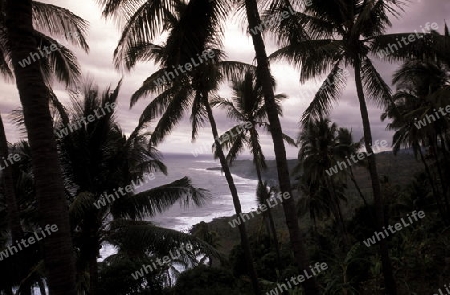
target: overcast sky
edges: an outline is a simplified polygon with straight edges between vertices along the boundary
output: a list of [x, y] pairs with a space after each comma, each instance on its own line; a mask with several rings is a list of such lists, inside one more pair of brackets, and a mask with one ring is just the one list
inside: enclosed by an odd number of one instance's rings
[[[114, 21], [101, 18], [101, 11], [94, 0], [42, 0], [42, 2], [54, 4], [68, 9], [89, 22], [88, 43], [91, 51], [87, 54], [74, 48], [84, 76], [91, 75], [102, 89], [110, 85], [114, 87], [123, 75], [123, 85], [121, 89], [117, 116], [121, 127], [127, 135], [133, 130], [143, 109], [151, 98], [143, 99], [130, 110], [129, 103], [131, 95], [156, 68], [153, 63], [142, 63], [130, 72], [122, 73], [114, 69], [112, 61], [113, 52], [118, 40], [120, 30]], [[312, 99], [311, 94], [319, 88], [324, 78], [310, 81], [304, 84], [299, 84], [299, 71], [286, 63], [271, 64], [271, 70], [277, 81], [276, 93], [285, 93], [289, 97], [283, 104], [284, 116], [281, 120], [284, 132], [295, 138], [299, 131], [298, 122], [301, 115]], [[392, 19], [393, 26], [388, 32], [406, 32], [419, 31], [428, 22], [436, 22], [439, 27], [438, 31], [442, 34], [445, 20], [450, 23], [450, 0], [412, 0], [400, 20]], [[348, 84], [339, 103], [332, 112], [331, 119], [341, 126], [352, 130], [356, 141], [362, 137], [362, 125], [353, 77], [353, 69], [348, 69], [351, 73]], [[158, 148], [161, 152], [180, 153], [189, 153], [203, 144], [212, 145], [212, 136], [208, 125], [203, 128], [195, 144], [191, 143], [191, 130], [187, 114], [184, 119]], [[224, 48], [229, 60], [236, 60], [251, 63], [254, 57], [254, 52], [250, 36], [244, 35], [244, 29], [235, 22], [229, 20], [225, 34]], [[1, 81], [0, 110], [5, 122], [8, 141], [16, 142], [24, 136], [9, 121], [8, 114], [20, 106], [18, 92], [14, 84], [8, 84]], [[386, 140], [391, 143], [392, 132], [385, 131], [386, 123], [379, 120], [381, 112], [375, 105], [368, 105], [373, 135], [373, 140]], [[375, 65], [385, 80], [390, 84], [393, 71], [399, 66], [376, 61]], [[215, 108], [214, 112], [219, 130], [223, 132], [234, 124], [223, 113]], [[271, 158], [274, 153], [270, 135], [262, 135], [261, 139], [266, 155]], [[67, 103], [68, 95], [60, 85], [54, 85], [54, 91], [63, 102]], [[278, 48], [266, 37], [266, 48], [269, 55]], [[297, 158], [297, 148], [287, 147], [288, 158]], [[225, 97], [231, 93], [225, 87], [220, 94]]]

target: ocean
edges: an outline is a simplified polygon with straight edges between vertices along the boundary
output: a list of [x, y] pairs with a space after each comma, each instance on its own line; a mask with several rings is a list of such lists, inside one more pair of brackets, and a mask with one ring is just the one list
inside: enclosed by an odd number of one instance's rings
[[[161, 173], [155, 173], [155, 179], [150, 181], [137, 191], [141, 191], [145, 190], [172, 182], [185, 176], [189, 177], [195, 187], [206, 189], [210, 191], [212, 196], [202, 207], [197, 207], [193, 205], [186, 208], [178, 203], [174, 204], [171, 208], [164, 212], [146, 220], [150, 221], [159, 226], [184, 232], [188, 232], [192, 226], [202, 221], [207, 222], [219, 217], [231, 216], [235, 214], [231, 196], [224, 174], [219, 170], [207, 170], [207, 168], [218, 167], [220, 166], [219, 160], [215, 161], [211, 155], [199, 155], [197, 158], [192, 155], [181, 155], [172, 154], [164, 156], [163, 162], [167, 167], [168, 176]], [[257, 181], [233, 175], [234, 182], [237, 188], [240, 199], [243, 212], [249, 212], [256, 209], [257, 203], [255, 194]], [[105, 244], [100, 251], [101, 257], [100, 261], [115, 252], [115, 249], [109, 245]]]

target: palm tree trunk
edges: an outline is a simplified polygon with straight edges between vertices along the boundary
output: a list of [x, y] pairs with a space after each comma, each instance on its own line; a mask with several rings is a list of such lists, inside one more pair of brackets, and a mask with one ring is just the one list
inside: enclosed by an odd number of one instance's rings
[[272, 239], [272, 228], [271, 228], [269, 216], [267, 212], [264, 212], [263, 215], [263, 221], [265, 228], [265, 230], [269, 239], [271, 246], [273, 246], [275, 249], [276, 251], [276, 247], [274, 239]]
[[[384, 224], [384, 216], [383, 199], [377, 169], [375, 156], [372, 149], [372, 136], [368, 112], [363, 89], [361, 74], [361, 61], [359, 56], [356, 56], [354, 60], [355, 78], [357, 93], [360, 105], [360, 109], [363, 125], [365, 146], [368, 154], [369, 171], [371, 178], [375, 208], [377, 220], [377, 231], [382, 233], [382, 228]], [[393, 275], [392, 267], [386, 240], [382, 239], [379, 243], [380, 247], [380, 253], [382, 262], [385, 288], [388, 295], [396, 295], [397, 293], [396, 282]]]
[[352, 182], [357, 190], [359, 195], [363, 201], [364, 204], [367, 208], [368, 206], [368, 204], [362, 192], [362, 191], [357, 182], [354, 175], [353, 170], [350, 165], [349, 169], [350, 173], [350, 178]]
[[261, 236], [262, 228], [264, 225], [266, 233], [271, 243], [272, 243], [271, 236], [270, 227], [268, 218], [266, 214], [264, 211], [262, 219], [262, 223], [261, 223], [257, 232], [257, 243], [260, 243], [261, 241]]
[[326, 177], [326, 183], [327, 181], [329, 187], [331, 188], [333, 193], [333, 197], [336, 203], [336, 206], [331, 205], [331, 207], [334, 213], [333, 214], [336, 220], [342, 229], [344, 246], [345, 246], [346, 250], [348, 249], [350, 245], [350, 241], [348, 235], [345, 225], [344, 221], [340, 204], [340, 200], [336, 192], [336, 188], [334, 183], [331, 177]]
[[[295, 203], [292, 192], [288, 167], [286, 157], [286, 153], [282, 134], [283, 134], [277, 111], [268, 59], [266, 54], [265, 45], [260, 32], [258, 30], [257, 34], [252, 34], [252, 39], [256, 55], [257, 63], [257, 75], [261, 82], [263, 90], [265, 103], [273, 141], [276, 160], [279, 183], [281, 191], [285, 193], [288, 192], [291, 197], [287, 199], [282, 203], [287, 225], [289, 231], [291, 244], [293, 249], [295, 259], [300, 272], [307, 268], [309, 263], [299, 227]], [[245, 0], [246, 13], [250, 28], [257, 27], [261, 22], [256, 0]], [[305, 290], [306, 295], [314, 295], [319, 294], [315, 279], [311, 278], [302, 283]]]
[[[345, 224], [341, 208], [339, 199], [336, 199], [337, 213], [338, 211], [339, 220], [343, 231], [344, 239], [344, 243], [346, 247], [349, 247], [350, 245], [350, 241], [347, 230]], [[335, 190], [334, 187], [333, 190]]]
[[[203, 102], [205, 106], [210, 124], [213, 136], [215, 141], [217, 154], [218, 156], [230, 190], [236, 214], [238, 218], [242, 212], [240, 201], [234, 181], [230, 171], [228, 163], [226, 159], [219, 141], [217, 140], [219, 137], [215, 120], [212, 111], [211, 107], [208, 100], [208, 94], [203, 93]], [[239, 233], [240, 231], [241, 242], [247, 262], [248, 271], [252, 282], [253, 291], [257, 295], [261, 294], [256, 271], [254, 267], [252, 255], [245, 225], [244, 220], [238, 225]]]
[[365, 206], [368, 210], [369, 214], [370, 214], [372, 219], [375, 220], [375, 217], [372, 210], [370, 210], [369, 205], [360, 187], [355, 178], [352, 167], [350, 165], [349, 169], [350, 173], [350, 178], [352, 182], [357, 190], [359, 195], [363, 201], [363, 202]]
[[[269, 216], [268, 212], [270, 212], [270, 207], [266, 207], [269, 209], [265, 212], [263, 212], [263, 221], [266, 228], [266, 231], [270, 241], [272, 241], [271, 236], [271, 229], [269, 220]], [[258, 162], [257, 161], [257, 156], [254, 154], [254, 161], [257, 174], [258, 182], [257, 186], [259, 187], [260, 186], [266, 189], [266, 187], [263, 182], [262, 178], [261, 169]], [[265, 195], [263, 195], [263, 203], [268, 199], [265, 199]], [[254, 145], [253, 152], [253, 154], [257, 150]], [[252, 135], [250, 135], [252, 139], [252, 144], [254, 144], [253, 140]], [[252, 130], [249, 131], [252, 132]]]
[[274, 241], [275, 249], [277, 256], [278, 265], [281, 266], [281, 258], [280, 254], [279, 243], [276, 228], [274, 222], [273, 215], [270, 208], [268, 206], [268, 214], [270, 226], [272, 233]]
[[68, 210], [55, 139], [53, 132], [53, 125], [48, 103], [49, 93], [41, 72], [39, 62], [33, 62], [25, 67], [19, 66], [19, 61], [28, 58], [31, 52], [36, 52], [37, 44], [33, 36], [32, 15], [32, 0], [7, 0], [6, 23], [13, 67], [24, 115], [24, 120], [28, 135], [32, 156], [33, 172], [35, 179], [36, 192], [41, 226], [57, 224], [58, 231], [51, 234], [43, 240], [44, 248], [44, 257], [50, 294], [55, 295], [76, 295], [75, 268], [69, 222]]
[[[270, 206], [267, 206], [267, 215], [269, 220], [270, 228], [272, 232], [273, 237], [273, 241], [277, 257], [278, 266], [280, 267], [281, 265], [281, 260], [280, 256], [279, 243], [273, 217]], [[256, 136], [256, 132], [257, 132], [254, 126], [255, 125], [253, 122], [253, 126], [250, 130], [250, 134], [253, 147], [253, 151], [259, 150], [257, 141]], [[262, 175], [261, 171], [261, 167], [255, 154], [254, 155], [254, 163], [255, 163], [258, 180], [261, 185], [263, 185]]]

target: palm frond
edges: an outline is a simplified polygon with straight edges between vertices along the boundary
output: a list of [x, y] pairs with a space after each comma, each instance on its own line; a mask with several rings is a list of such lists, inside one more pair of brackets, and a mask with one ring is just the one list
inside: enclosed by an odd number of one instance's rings
[[390, 1], [378, 0], [376, 1], [368, 1], [363, 3], [361, 11], [358, 15], [354, 25], [351, 32], [353, 37], [361, 35], [365, 37], [369, 37], [384, 34], [387, 28], [392, 26], [389, 16], [390, 14], [398, 19], [404, 10], [405, 1]]
[[391, 90], [378, 72], [373, 65], [370, 59], [366, 57], [362, 61], [361, 71], [362, 81], [365, 89], [367, 93], [368, 98], [376, 102], [379, 106], [383, 106], [385, 107], [392, 103]]
[[190, 256], [194, 257], [199, 254], [203, 254], [223, 260], [224, 256], [210, 245], [199, 239], [191, 235], [174, 230], [164, 228], [155, 226], [151, 223], [146, 221], [136, 221], [119, 219], [111, 222], [110, 228], [106, 236], [106, 240], [113, 244], [118, 246], [120, 252], [151, 253], [161, 256], [166, 256], [172, 251], [183, 248], [187, 250], [186, 243], [193, 247]]
[[284, 132], [282, 135], [284, 141], [288, 144], [292, 146], [297, 147], [297, 145], [296, 140], [295, 140], [286, 134]]
[[69, 208], [69, 215], [73, 225], [74, 224], [75, 224], [81, 220], [86, 216], [95, 209], [94, 204], [95, 199], [93, 195], [94, 194], [92, 194], [88, 192], [80, 192], [73, 200], [70, 205]]
[[[284, 58], [295, 66], [301, 68], [300, 81], [303, 82], [318, 75], [324, 74], [333, 65], [342, 58], [343, 54], [344, 42], [340, 40], [330, 40], [311, 40], [301, 41], [287, 46], [278, 50], [270, 55], [270, 60], [277, 60]], [[312, 47], [316, 50], [311, 50]]]
[[216, 107], [217, 106], [227, 111], [227, 117], [231, 119], [233, 119], [237, 121], [245, 121], [245, 118], [241, 112], [239, 111], [231, 100], [219, 97], [211, 99], [210, 103], [212, 107]]
[[129, 195], [114, 202], [111, 208], [111, 213], [117, 218], [123, 218], [140, 219], [153, 216], [157, 213], [161, 213], [168, 209], [175, 203], [179, 201], [186, 207], [192, 203], [197, 206], [201, 206], [212, 195], [206, 190], [192, 186], [191, 181], [188, 177], [184, 177], [169, 184], [164, 185], [141, 192], [134, 195]]
[[[41, 68], [46, 75], [47, 80], [50, 80], [50, 75], [54, 75], [60, 81], [66, 84], [66, 86], [72, 85], [76, 85], [79, 80], [81, 73], [80, 67], [78, 64], [77, 59], [73, 52], [55, 40], [50, 37], [43, 34], [39, 32], [35, 31], [35, 34], [39, 48], [51, 48], [51, 46], [57, 46], [57, 50], [56, 50], [45, 56], [45, 58], [40, 59]], [[44, 69], [49, 68], [46, 70]]]
[[33, 20], [33, 26], [36, 30], [49, 32], [53, 37], [59, 36], [75, 45], [80, 46], [83, 50], [87, 52], [89, 51], [89, 47], [86, 41], [86, 33], [88, 26], [88, 22], [77, 16], [67, 9], [50, 4], [34, 1], [32, 2], [33, 14], [32, 12]]
[[138, 61], [149, 61], [153, 60], [157, 63], [160, 62], [160, 58], [162, 55], [163, 47], [152, 43], [147, 43], [143, 42], [137, 44], [132, 47], [128, 48], [123, 61], [115, 57], [114, 62], [117, 68], [123, 62], [126, 70], [129, 70], [135, 66]]
[[[172, 0], [164, 0], [148, 1], [137, 7], [136, 2], [138, 1], [132, 1], [124, 0], [131, 5], [123, 7], [125, 14], [125, 18], [126, 22], [117, 46], [114, 52], [115, 66], [120, 68], [122, 62], [126, 60], [127, 54], [131, 48], [138, 46], [143, 43], [151, 43], [154, 37], [163, 31], [164, 18], [169, 18], [173, 9], [171, 4]], [[108, 10], [104, 11], [104, 15], [115, 14], [115, 10], [120, 6], [113, 6], [118, 2], [123, 2], [125, 1], [109, 0], [98, 0], [106, 4]]]
[[132, 96], [130, 100], [130, 107], [132, 107], [143, 97], [152, 93], [163, 93], [165, 90], [165, 95], [162, 96], [168, 99], [168, 95], [172, 95], [177, 88], [169, 86], [174, 85], [167, 80], [166, 81], [165, 73], [167, 70], [163, 68], [158, 70], [145, 80], [142, 85]]
[[[300, 11], [296, 11], [291, 7], [282, 6], [274, 10], [269, 10], [263, 13], [262, 21], [267, 24], [267, 29], [276, 39], [278, 45], [285, 46], [291, 43], [289, 42], [296, 42], [313, 39], [314, 40], [331, 38], [335, 29], [333, 25], [329, 22], [312, 15]], [[285, 14], [289, 13], [288, 17], [278, 22], [269, 21], [276, 17], [280, 18], [283, 13]]]
[[229, 81], [236, 80], [242, 77], [242, 73], [245, 73], [251, 71], [255, 72], [256, 70], [256, 66], [241, 62], [237, 61], [220, 61], [217, 65], [218, 70], [223, 78], [229, 80]]
[[59, 100], [58, 98], [51, 88], [48, 88], [48, 89], [50, 96], [50, 102], [55, 108], [58, 112], [58, 113], [61, 118], [63, 124], [67, 126], [70, 123], [69, 116], [65, 108]]
[[[226, 157], [228, 164], [229, 162], [230, 166], [240, 153], [244, 150], [245, 146], [245, 133], [243, 132], [239, 134], [234, 136], [230, 136], [230, 131], [236, 128], [234, 127], [219, 137], [219, 142], [221, 143], [221, 147], [224, 151], [228, 150], [228, 153]], [[216, 141], [212, 146], [214, 158], [216, 159], [218, 158], [218, 154], [216, 146]]]
[[174, 127], [181, 119], [184, 113], [188, 108], [190, 103], [192, 100], [192, 90], [188, 84], [186, 87], [179, 89], [179, 91], [173, 95], [171, 100], [162, 116], [155, 127], [154, 131], [151, 137], [151, 143], [155, 145], [163, 140], [166, 135], [169, 134]]
[[[436, 58], [445, 59], [446, 55], [448, 58], [448, 52], [445, 52], [443, 44], [447, 43], [449, 38], [438, 34], [434, 32], [430, 33], [420, 33], [413, 32], [409, 33], [389, 34], [372, 37], [374, 38], [370, 42], [370, 51], [382, 59], [390, 62], [401, 61], [406, 61], [409, 59], [429, 59]], [[400, 42], [399, 40], [405, 40], [405, 43]], [[405, 45], [406, 41], [408, 44]]]
[[171, 29], [167, 38], [165, 49], [165, 66], [176, 66], [184, 64], [203, 51], [208, 48], [214, 48], [219, 49], [222, 47], [223, 31], [222, 25], [229, 10], [229, 3], [226, 1], [193, 0], [188, 2], [184, 10], [179, 15], [178, 21]]
[[1, 31], [0, 29], [0, 73], [8, 82], [12, 82], [14, 77], [11, 57], [8, 43], [7, 30], [2, 29]]
[[266, 204], [267, 200], [270, 198], [270, 194], [268, 189], [268, 185], [267, 181], [262, 181], [264, 182], [258, 182], [257, 188], [256, 191], [256, 195], [257, 203], [260, 204]]
[[312, 118], [317, 118], [327, 116], [332, 106], [332, 102], [337, 101], [341, 94], [342, 90], [346, 83], [346, 78], [344, 74], [343, 75], [343, 70], [339, 67], [339, 63], [335, 63], [334, 67], [328, 76], [326, 80], [319, 89], [315, 96], [313, 100], [308, 107], [304, 112], [302, 116], [301, 121], [303, 125], [307, 124]]
[[113, 17], [120, 18], [122, 17], [126, 19], [133, 15], [142, 4], [148, 0], [97, 0], [97, 2], [101, 7], [103, 9], [102, 13], [104, 17]]

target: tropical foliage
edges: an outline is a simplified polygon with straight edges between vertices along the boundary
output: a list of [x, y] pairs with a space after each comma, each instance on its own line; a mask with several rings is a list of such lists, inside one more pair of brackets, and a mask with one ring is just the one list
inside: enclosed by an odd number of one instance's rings
[[[68, 47], [75, 46], [88, 53], [87, 35], [88, 23], [65, 8], [30, 0], [0, 0], [0, 72], [6, 81], [15, 81], [22, 106], [9, 117], [28, 137], [14, 145], [7, 140], [3, 114], [0, 118], [0, 157], [4, 160], [15, 154], [19, 157], [16, 163], [0, 170], [0, 294], [102, 295], [187, 294], [274, 294], [273, 289], [287, 294], [436, 294], [449, 273], [450, 186], [446, 180], [450, 177], [450, 33], [446, 24], [443, 33], [431, 30], [413, 34], [418, 39], [386, 53], [387, 48], [414, 33], [387, 34], [394, 18], [400, 18], [407, 9], [405, 1], [392, 0], [224, 1], [196, 0], [97, 0], [104, 18], [116, 20], [122, 32], [112, 58], [115, 67], [128, 73], [141, 62], [152, 62], [158, 67], [129, 98], [131, 108], [145, 99], [149, 100], [130, 134], [119, 125], [117, 108], [122, 82], [101, 92], [93, 80], [83, 81], [77, 58]], [[196, 186], [188, 176], [157, 186], [151, 181], [170, 172], [157, 148], [189, 114], [191, 139], [195, 141], [203, 127], [211, 127], [212, 158], [219, 159], [230, 193], [237, 218], [243, 212], [233, 170], [244, 151], [250, 151], [253, 161], [247, 168], [255, 172], [254, 201], [262, 215], [230, 229], [229, 217], [197, 225], [188, 233], [160, 227], [151, 220], [158, 214], [163, 214], [175, 204], [200, 207], [215, 193]], [[326, 75], [326, 79], [299, 118], [299, 130], [296, 142], [284, 132], [280, 120], [286, 95], [275, 93], [276, 83], [269, 64], [284, 59], [299, 71], [300, 83]], [[228, 60], [224, 47], [225, 23], [237, 15], [255, 50], [254, 64]], [[355, 141], [354, 132], [331, 120], [333, 107], [340, 100], [351, 76], [356, 88], [353, 96], [359, 106], [363, 138]], [[373, 123], [369, 119], [368, 103], [374, 102], [383, 111], [381, 119], [393, 133], [392, 152], [373, 153]], [[367, 240], [415, 211], [423, 211], [427, 217], [371, 245]], [[50, 223], [58, 226], [58, 232], [13, 254], [12, 248]], [[327, 270], [283, 291], [283, 285], [318, 262], [326, 262]], [[398, 65], [392, 80], [393, 90], [382, 77], [374, 59]], [[265, 133], [272, 138], [275, 164], [268, 161], [262, 139]], [[221, 135], [216, 111], [226, 115], [235, 125]], [[53, 81], [61, 82], [72, 103], [62, 102], [53, 90]], [[266, 205], [279, 193], [291, 194], [277, 209]], [[267, 54], [264, 34], [273, 37], [278, 48], [271, 55]], [[286, 160], [286, 144], [298, 147], [298, 159]], [[168, 253], [189, 246], [193, 248], [167, 260]], [[349, 161], [356, 154], [364, 154], [353, 166]], [[43, 52], [52, 45], [57, 47], [49, 54]], [[230, 96], [222, 95], [227, 84]], [[103, 258], [104, 248], [113, 249]], [[289, 16], [273, 20], [287, 11]], [[345, 75], [347, 67], [355, 74]], [[109, 110], [98, 116], [98, 109]]]

